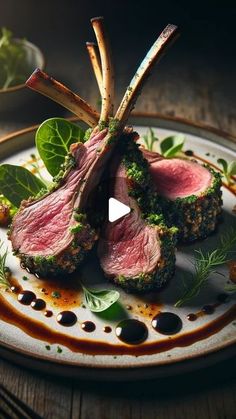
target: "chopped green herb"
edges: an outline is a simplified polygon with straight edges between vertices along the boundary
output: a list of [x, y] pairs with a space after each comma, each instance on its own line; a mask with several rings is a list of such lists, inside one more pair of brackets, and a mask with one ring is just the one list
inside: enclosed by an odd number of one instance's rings
[[51, 294], [52, 297], [57, 299], [61, 298], [61, 293], [58, 291], [53, 291]]
[[57, 347], [57, 353], [62, 353], [62, 348], [58, 346]]
[[51, 346], [49, 345], [45, 345], [46, 350], [48, 350], [48, 352], [51, 348]]
[[26, 276], [24, 276], [23, 275], [22, 280], [26, 281], [30, 279]]

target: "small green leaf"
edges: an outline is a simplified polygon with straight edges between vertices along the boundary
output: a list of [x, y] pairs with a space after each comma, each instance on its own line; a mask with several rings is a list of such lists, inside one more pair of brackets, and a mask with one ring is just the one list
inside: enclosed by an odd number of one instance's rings
[[157, 137], [155, 135], [154, 130], [150, 127], [145, 135], [143, 135], [143, 140], [145, 144], [146, 149], [150, 151], [154, 151], [153, 150], [154, 143], [159, 141]]
[[227, 284], [224, 289], [226, 289], [224, 290], [230, 292], [235, 293], [236, 291], [236, 284], [234, 283], [230, 284]]
[[31, 70], [28, 60], [23, 40], [15, 40], [12, 33], [8, 30], [6, 28], [2, 28], [0, 38], [0, 88], [5, 89], [25, 82], [25, 81], [30, 74]]
[[217, 161], [222, 167], [223, 168], [223, 172], [226, 173], [228, 172], [228, 165], [227, 161], [221, 158], [220, 157]]
[[101, 290], [89, 289], [82, 286], [83, 288], [86, 306], [93, 312], [101, 312], [106, 310], [118, 300], [120, 295], [118, 291], [114, 290]]
[[67, 154], [69, 150], [71, 144], [75, 143], [79, 141], [83, 141], [84, 137], [84, 132], [79, 126], [68, 121], [62, 118], [52, 118], [43, 122], [38, 129], [36, 133], [36, 144], [39, 154], [45, 165], [48, 171], [52, 176], [56, 176], [59, 172]]
[[233, 162], [229, 163], [228, 168], [228, 173], [230, 176], [235, 175], [236, 175], [236, 161], [231, 161]]
[[172, 157], [174, 156], [182, 150], [185, 140], [185, 136], [182, 134], [179, 134], [165, 138], [160, 144], [160, 147], [162, 155], [165, 157]]
[[19, 207], [22, 200], [27, 199], [30, 197], [35, 196], [44, 188], [46, 189], [45, 184], [37, 177], [25, 168], [23, 167], [7, 164], [2, 164], [0, 167], [0, 193], [4, 195], [11, 203], [17, 207]]

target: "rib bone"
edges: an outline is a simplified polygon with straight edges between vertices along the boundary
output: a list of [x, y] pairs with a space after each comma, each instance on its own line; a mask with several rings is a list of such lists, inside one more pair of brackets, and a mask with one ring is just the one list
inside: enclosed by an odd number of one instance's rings
[[111, 58], [110, 48], [108, 40], [106, 34], [104, 26], [104, 21], [103, 17], [98, 17], [91, 19], [91, 21], [96, 37], [101, 58], [102, 72], [103, 87], [102, 92], [102, 106], [100, 118], [100, 122], [108, 122], [108, 118], [113, 115], [114, 90], [114, 73]]
[[36, 69], [26, 82], [26, 85], [32, 89], [48, 97], [66, 108], [76, 115], [77, 115], [79, 119], [83, 121], [92, 127], [96, 126], [99, 118], [99, 114], [94, 110], [82, 99], [78, 95], [74, 93], [65, 86], [48, 75], [39, 69]]
[[165, 51], [172, 41], [176, 38], [177, 32], [177, 27], [174, 25], [168, 24], [151, 48], [142, 62], [130, 83], [129, 87], [128, 87], [117, 111], [115, 118], [123, 122], [126, 122], [132, 109], [133, 109], [138, 96], [140, 93], [144, 83], [149, 75], [151, 71], [153, 66], [162, 56]]
[[92, 66], [97, 82], [101, 96], [103, 96], [103, 83], [101, 66], [99, 56], [99, 52], [98, 47], [95, 43], [91, 42], [87, 42], [86, 45], [89, 55]]

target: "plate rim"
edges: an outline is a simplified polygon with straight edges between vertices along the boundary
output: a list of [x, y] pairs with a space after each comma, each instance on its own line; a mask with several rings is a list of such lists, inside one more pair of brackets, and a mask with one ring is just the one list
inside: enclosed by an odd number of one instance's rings
[[[207, 349], [203, 351], [198, 355], [193, 354], [188, 357], [184, 356], [173, 359], [169, 358], [156, 363], [152, 362], [142, 362], [134, 366], [128, 365], [116, 365], [114, 368], [109, 365], [92, 365], [89, 363], [83, 363], [72, 361], [61, 360], [56, 358], [53, 359], [43, 355], [38, 355], [6, 343], [0, 341], [0, 352], [5, 352], [3, 357], [8, 358], [7, 352], [11, 352], [9, 358], [14, 361], [13, 356], [15, 354], [24, 361], [25, 360], [35, 361], [39, 364], [52, 365], [60, 370], [67, 368], [75, 368], [81, 371], [93, 370], [97, 372], [100, 371], [120, 372], [137, 371], [143, 371], [143, 370], [173, 367], [180, 369], [186, 364], [190, 364], [187, 370], [191, 370], [193, 363], [198, 365], [204, 358], [217, 357], [225, 353], [225, 358], [236, 354], [236, 342], [226, 342], [215, 348]], [[142, 119], [152, 120], [156, 120], [155, 124], [158, 128], [158, 121], [182, 125], [186, 128], [186, 134], [191, 129], [202, 130], [206, 133], [218, 136], [218, 142], [208, 137], [208, 140], [222, 145], [222, 140], [225, 142], [224, 146], [229, 148], [233, 151], [236, 151], [236, 136], [217, 128], [202, 123], [191, 121], [181, 117], [168, 116], [157, 113], [133, 112], [129, 120], [130, 122], [142, 125], [145, 125]], [[36, 124], [29, 127], [14, 131], [4, 136], [0, 137], [0, 145], [7, 142], [30, 133], [36, 130], [40, 124]], [[72, 121], [77, 121], [78, 117], [69, 117], [68, 119]], [[217, 359], [212, 362], [216, 363]]]

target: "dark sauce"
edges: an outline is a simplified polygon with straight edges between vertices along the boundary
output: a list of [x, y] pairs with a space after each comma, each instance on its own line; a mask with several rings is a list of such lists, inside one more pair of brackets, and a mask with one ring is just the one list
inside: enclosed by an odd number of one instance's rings
[[112, 328], [109, 326], [104, 326], [103, 329], [104, 332], [107, 333], [111, 333], [112, 332]]
[[51, 310], [47, 310], [44, 312], [44, 316], [49, 318], [50, 317], [54, 316], [53, 315], [53, 312]]
[[217, 333], [230, 323], [236, 320], [236, 304], [234, 305], [223, 314], [210, 322], [189, 332], [178, 334], [169, 339], [169, 337], [146, 343], [142, 345], [134, 345], [112, 344], [100, 341], [92, 341], [71, 336], [55, 330], [40, 322], [21, 313], [17, 310], [0, 294], [0, 316], [1, 320], [14, 325], [22, 330], [31, 337], [41, 340], [50, 344], [55, 344], [65, 346], [75, 353], [83, 353], [93, 355], [122, 355], [126, 354], [135, 356], [156, 354], [171, 350], [177, 347], [186, 347], [192, 345], [197, 342], [205, 339]]
[[13, 293], [18, 294], [20, 292], [21, 288], [18, 286], [11, 286], [10, 289]]
[[190, 321], [194, 321], [198, 319], [196, 318], [198, 318], [196, 314], [192, 313], [191, 313], [187, 315], [187, 319]]
[[202, 307], [202, 312], [205, 314], [210, 315], [214, 313], [215, 311], [215, 306], [213, 305], [208, 304], [210, 305], [206, 305]]
[[185, 155], [189, 156], [193, 156], [194, 154], [195, 153], [191, 150], [186, 150], [185, 153]]
[[45, 301], [43, 299], [37, 298], [31, 302], [31, 307], [35, 310], [39, 311], [45, 309], [46, 305]]
[[75, 313], [71, 311], [62, 311], [57, 315], [57, 319], [58, 323], [64, 326], [68, 326], [66, 327], [73, 326], [77, 321], [77, 317]]
[[154, 316], [152, 320], [152, 327], [158, 332], [165, 335], [170, 335], [178, 333], [182, 328], [182, 321], [179, 316], [173, 313], [169, 312], [161, 312]]
[[128, 319], [122, 321], [117, 325], [116, 330], [116, 334], [117, 336], [122, 342], [133, 345], [139, 344], [143, 342], [147, 339], [148, 334], [148, 330], [145, 324], [144, 323], [134, 319]]
[[87, 321], [83, 322], [81, 326], [84, 331], [87, 332], [91, 333], [92, 332], [96, 329], [96, 325], [91, 321]]
[[203, 317], [205, 315], [210, 315], [214, 313], [217, 307], [218, 307], [222, 304], [228, 303], [230, 300], [230, 295], [225, 293], [222, 293], [217, 296], [217, 302], [215, 303], [206, 305], [202, 307], [199, 311], [195, 313], [191, 313], [187, 315], [187, 319], [190, 321], [196, 321], [199, 317]]
[[31, 291], [24, 290], [19, 293], [17, 298], [20, 303], [24, 305], [29, 305], [33, 302], [32, 301], [36, 299], [36, 294]]

